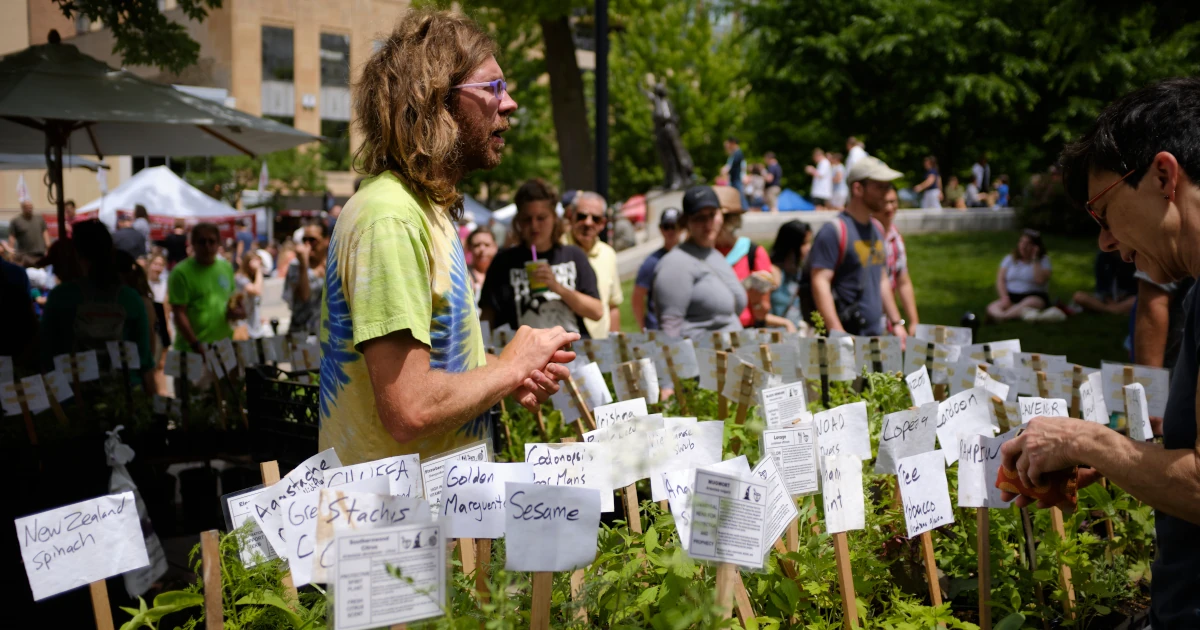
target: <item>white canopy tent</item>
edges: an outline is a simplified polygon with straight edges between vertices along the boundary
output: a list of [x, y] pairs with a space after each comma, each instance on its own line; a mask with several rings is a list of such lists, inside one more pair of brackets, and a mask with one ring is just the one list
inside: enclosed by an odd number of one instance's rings
[[243, 213], [224, 203], [207, 195], [189, 184], [165, 166], [157, 166], [140, 171], [107, 194], [79, 208], [76, 215], [76, 221], [98, 218], [111, 228], [115, 227], [118, 213], [132, 215], [136, 205], [141, 204], [147, 209], [152, 227], [152, 234], [155, 239], [163, 238], [170, 231], [176, 219], [183, 218], [191, 225], [202, 222], [210, 222], [222, 225], [222, 233], [232, 234], [234, 223], [243, 218], [253, 218], [253, 213]]

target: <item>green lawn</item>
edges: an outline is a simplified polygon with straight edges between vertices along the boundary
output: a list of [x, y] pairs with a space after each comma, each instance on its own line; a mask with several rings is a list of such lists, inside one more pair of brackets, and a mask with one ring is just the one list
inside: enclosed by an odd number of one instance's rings
[[[987, 303], [995, 299], [995, 275], [1000, 261], [1015, 245], [1016, 235], [1009, 232], [912, 235], [906, 239], [910, 269], [916, 289], [919, 312], [923, 323], [957, 325], [965, 312], [972, 310], [982, 321]], [[976, 341], [980, 342], [1019, 338], [1024, 350], [1067, 355], [1072, 362], [1098, 368], [1101, 360], [1126, 361], [1128, 356], [1123, 346], [1128, 326], [1127, 317], [1084, 313], [1057, 324], [1037, 324], [1021, 322], [981, 326]], [[1051, 282], [1052, 299], [1068, 302], [1076, 290], [1091, 290], [1093, 286], [1093, 263], [1097, 240], [1091, 235], [1077, 238], [1046, 236], [1046, 243], [1054, 270]], [[626, 300], [621, 309], [623, 331], [637, 331], [630, 305], [633, 283], [630, 279], [624, 285]]]

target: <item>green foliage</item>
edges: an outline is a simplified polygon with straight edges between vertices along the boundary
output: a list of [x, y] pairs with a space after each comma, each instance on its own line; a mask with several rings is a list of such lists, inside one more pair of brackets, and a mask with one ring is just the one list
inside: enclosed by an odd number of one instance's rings
[[[121, 56], [125, 65], [153, 65], [177, 74], [198, 61], [200, 45], [188, 35], [185, 24], [173, 22], [161, 12], [158, 0], [126, 0], [119, 2], [108, 0], [53, 0], [64, 15], [72, 20], [81, 15], [93, 23], [100, 22], [111, 31], [114, 40], [113, 53]], [[177, 5], [189, 21], [202, 22], [207, 18], [209, 9], [219, 9], [223, 0], [178, 0]]]
[[[754, 133], [756, 151], [775, 149], [785, 167], [785, 183], [798, 188], [799, 165], [808, 163], [811, 146], [841, 149], [848, 134], [865, 138], [870, 151], [904, 171], [918, 173], [923, 154], [938, 155], [944, 175], [964, 172], [982, 152], [990, 152], [994, 176], [1043, 170], [1054, 161], [1064, 141], [1085, 130], [1103, 105], [1147, 82], [1170, 76], [1196, 74], [1200, 61], [1193, 52], [1200, 36], [1200, 5], [1183, 2], [1164, 3], [1061, 0], [955, 2], [951, 0], [749, 0], [737, 3], [745, 19], [750, 90], [748, 128]], [[1021, 192], [1024, 178], [1014, 180], [1014, 192]]]
[[190, 184], [215, 198], [232, 205], [237, 205], [243, 190], [257, 190], [263, 159], [267, 164], [270, 182], [267, 190], [274, 193], [274, 203], [282, 203], [282, 195], [301, 193], [317, 193], [325, 191], [325, 183], [322, 171], [322, 153], [314, 148], [306, 147], [279, 151], [258, 157], [240, 156], [221, 156], [210, 158], [192, 158], [188, 160], [186, 178]]

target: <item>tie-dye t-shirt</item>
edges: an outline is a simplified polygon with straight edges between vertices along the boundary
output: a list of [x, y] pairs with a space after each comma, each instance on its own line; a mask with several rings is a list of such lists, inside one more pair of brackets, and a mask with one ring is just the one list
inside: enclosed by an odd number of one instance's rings
[[430, 347], [431, 368], [461, 373], [487, 363], [469, 272], [453, 221], [446, 213], [418, 200], [394, 174], [386, 173], [364, 181], [341, 213], [330, 242], [327, 261], [326, 296], [322, 309], [319, 449], [335, 448], [344, 466], [401, 454], [419, 453], [424, 458], [488, 437], [486, 415], [445, 433], [405, 443], [398, 442], [384, 429], [377, 412], [373, 389], [360, 348], [363, 342], [402, 330], [409, 330], [414, 338]]

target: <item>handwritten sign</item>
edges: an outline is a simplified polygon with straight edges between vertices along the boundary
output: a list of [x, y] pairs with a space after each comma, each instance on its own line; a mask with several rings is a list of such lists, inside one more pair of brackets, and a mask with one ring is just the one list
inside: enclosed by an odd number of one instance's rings
[[432, 514], [427, 503], [420, 499], [405, 497], [392, 497], [378, 493], [345, 491], [325, 488], [320, 491], [316, 524], [316, 542], [312, 566], [312, 582], [325, 583], [332, 577], [337, 556], [333, 549], [334, 539], [338, 534], [364, 531], [402, 524], [427, 523], [432, 522]]
[[1017, 428], [994, 438], [973, 434], [960, 436], [959, 445], [960, 450], [958, 462], [958, 507], [1001, 508], [1008, 507], [1010, 501], [1004, 501], [1001, 497], [1001, 491], [994, 486], [1002, 460], [1001, 446], [1016, 435]]
[[598, 429], [603, 429], [621, 423], [630, 421], [634, 418], [649, 415], [645, 398], [637, 398], [604, 405], [593, 408], [593, 415]]
[[860, 401], [816, 413], [813, 419], [818, 438], [818, 461], [822, 461], [830, 455], [852, 454], [864, 461], [873, 457], [870, 440], [867, 409], [865, 402]]
[[906, 457], [934, 450], [935, 444], [938, 403], [930, 402], [919, 407], [885, 415], [883, 419], [879, 443], [879, 451], [874, 470], [877, 474], [896, 475], [896, 464]]
[[482, 440], [434, 457], [426, 461], [421, 462], [421, 473], [424, 496], [426, 500], [436, 512], [440, 505], [441, 485], [445, 473], [444, 469], [447, 464], [454, 461], [486, 462], [492, 460], [491, 445], [487, 440]]
[[684, 470], [714, 464], [722, 461], [722, 445], [724, 430], [724, 421], [715, 421], [682, 423], [678, 421], [688, 419], [664, 419], [664, 428], [657, 431], [651, 436], [649, 452], [652, 501], [668, 500], [666, 487], [663, 481], [663, 473], [678, 470]]
[[506, 548], [505, 569], [511, 571], [568, 571], [588, 566], [595, 560], [600, 519], [600, 494], [610, 494], [591, 488], [507, 482], [505, 486], [505, 508], [504, 533]]
[[[1133, 365], [1133, 381], [1143, 385], [1147, 401], [1149, 416], [1164, 417], [1168, 397], [1170, 374], [1169, 370], [1138, 365]], [[1124, 364], [1102, 362], [1101, 369], [1103, 376], [1105, 405], [1110, 412], [1125, 413], [1124, 398], [1122, 389], [1124, 385], [1123, 374]]]
[[[946, 343], [961, 346], [966, 346], [972, 344], [973, 340], [972, 338], [973, 332], [971, 328], [965, 327], [943, 326], [946, 334]], [[918, 324], [915, 335], [916, 339], [929, 342], [937, 341], [936, 332], [938, 326], [926, 324]]]
[[0, 399], [6, 416], [22, 414], [21, 402], [22, 398], [30, 412], [35, 414], [49, 408], [50, 404], [42, 377], [39, 374], [22, 378], [18, 383], [11, 382], [0, 385]]
[[[621, 364], [612, 377], [618, 400], [631, 400], [637, 398], [654, 402], [658, 402], [660, 395], [658, 377], [653, 359], [643, 358]], [[627, 379], [627, 372], [632, 375], [632, 379]]]
[[494, 539], [503, 537], [505, 525], [505, 486], [506, 482], [533, 483], [534, 477], [532, 467], [525, 463], [452, 462], [446, 469], [439, 522], [443, 524], [447, 538], [460, 538]]
[[665, 428], [661, 414], [654, 415], [639, 417], [606, 428], [584, 433], [583, 440], [588, 443], [607, 443], [612, 461], [612, 481], [614, 488], [627, 486], [649, 476], [652, 464], [650, 457], [651, 439], [655, 432]]
[[1068, 413], [1068, 406], [1066, 400], [1055, 398], [1025, 397], [1018, 397], [1018, 404], [1022, 424], [1026, 424], [1035, 417], [1066, 417]]
[[[879, 337], [870, 337], [854, 336], [856, 372], [861, 373], [864, 368], [869, 372], [875, 372], [880, 371], [890, 373], [901, 372], [903, 368], [903, 355], [898, 338], [889, 336]], [[876, 369], [877, 363], [880, 369]]]
[[1123, 392], [1125, 403], [1129, 437], [1135, 441], [1145, 442], [1154, 439], [1150, 422], [1145, 390], [1141, 383], [1135, 383], [1123, 387]]
[[107, 341], [106, 347], [113, 369], [139, 370], [141, 368], [139, 355], [136, 343], [132, 341]]
[[[415, 524], [380, 529], [366, 533], [353, 532], [337, 536], [335, 546], [336, 566], [334, 603], [336, 626], [339, 630], [362, 630], [396, 625], [441, 616], [446, 605], [446, 548], [438, 524]], [[383, 569], [388, 566], [395, 567], [406, 579], [396, 579]]]
[[[321, 492], [312, 492], [285, 499], [281, 503], [281, 510], [284, 515], [282, 536], [287, 548], [286, 554], [294, 586], [298, 587], [315, 582], [326, 583], [330, 559], [329, 551], [332, 543], [334, 524], [326, 524], [323, 532], [324, 540], [319, 540], [318, 524], [322, 497]], [[388, 480], [382, 477], [371, 477], [339, 485], [337, 497], [347, 494], [375, 496], [387, 496]], [[373, 528], [384, 525], [377, 519], [368, 524]], [[326, 520], [330, 516], [326, 506]]]
[[80, 382], [88, 382], [100, 379], [98, 356], [95, 350], [88, 351], [71, 354], [61, 354], [54, 357], [55, 369], [68, 375], [76, 374]]
[[935, 401], [934, 397], [930, 377], [925, 365], [921, 365], [919, 368], [905, 377], [906, 384], [908, 388], [912, 402], [914, 406], [920, 406]]
[[133, 492], [124, 492], [119, 494], [103, 496], [16, 519], [15, 525], [23, 562], [35, 602], [93, 582], [146, 566], [149, 561]]
[[992, 378], [990, 372], [977, 368], [975, 373], [975, 377], [973, 387], [981, 387], [988, 391], [990, 394], [1003, 400], [1008, 400], [1011, 393], [1012, 389], [1009, 385]]
[[935, 528], [954, 523], [953, 507], [950, 499], [943, 455], [937, 451], [930, 451], [905, 458], [897, 464], [897, 477], [900, 488], [908, 534], [910, 539]]
[[694, 490], [697, 470], [702, 469], [742, 478], [749, 478], [752, 473], [745, 454], [735, 458], [699, 468], [673, 471], [662, 473], [663, 483], [667, 490], [669, 508], [674, 518], [680, 544], [687, 551], [691, 538], [691, 498]]
[[985, 361], [994, 365], [1006, 367], [1012, 367], [1016, 365], [1016, 357], [1021, 351], [1020, 341], [1016, 339], [996, 341], [986, 343], [963, 346], [962, 355], [978, 361]]
[[277, 555], [286, 557], [286, 546], [282, 537], [283, 519], [281, 504], [284, 499], [316, 491], [324, 486], [324, 471], [340, 467], [341, 463], [334, 450], [330, 448], [307, 459], [277, 482], [255, 497], [253, 516]]
[[775, 428], [785, 426], [801, 419], [809, 419], [813, 416], [808, 411], [808, 404], [806, 398], [806, 384], [802, 382], [795, 382], [775, 387], [765, 388], [760, 391], [760, 410], [768, 428]]
[[720, 562], [727, 562], [751, 568], [762, 568], [765, 548], [764, 529], [767, 518], [768, 484], [757, 477], [743, 478], [727, 475], [700, 468], [697, 472], [691, 503], [691, 537], [687, 551], [691, 558]]
[[836, 533], [865, 529], [865, 509], [861, 459], [853, 454], [828, 455], [823, 461], [822, 491], [826, 528], [829, 533]]
[[1087, 376], [1086, 381], [1080, 385], [1081, 414], [1084, 420], [1106, 425], [1109, 423], [1110, 418], [1103, 394], [1102, 373], [1096, 372]]
[[990, 436], [994, 435], [996, 424], [990, 393], [982, 388], [973, 388], [951, 397], [939, 403], [937, 433], [938, 441], [941, 446], [941, 452], [945, 455], [947, 466], [956, 462], [959, 450], [957, 441], [959, 434], [978, 434]]
[[239, 528], [250, 522], [249, 530], [239, 549], [239, 555], [244, 567], [252, 567], [257, 565], [256, 558], [261, 558], [268, 561], [278, 557], [274, 549], [268, 542], [263, 532], [253, 518], [255, 496], [267, 489], [259, 485], [249, 489], [229, 494], [224, 496], [225, 510], [227, 524], [231, 531]]
[[790, 496], [795, 497], [814, 494], [818, 491], [820, 474], [817, 457], [816, 430], [810, 421], [776, 429], [765, 429], [762, 436], [762, 451], [773, 458]]
[[612, 512], [614, 508], [613, 490], [617, 487], [614, 483], [611, 455], [607, 443], [586, 442], [582, 443], [547, 444], [543, 443], [525, 443], [525, 461], [533, 467], [534, 484], [591, 488], [599, 490], [600, 512]]
[[408, 455], [400, 455], [328, 470], [324, 475], [327, 488], [333, 488], [364, 479], [376, 477], [385, 477], [388, 481], [388, 495], [423, 498], [420, 480], [416, 474], [421, 469], [419, 453]]

